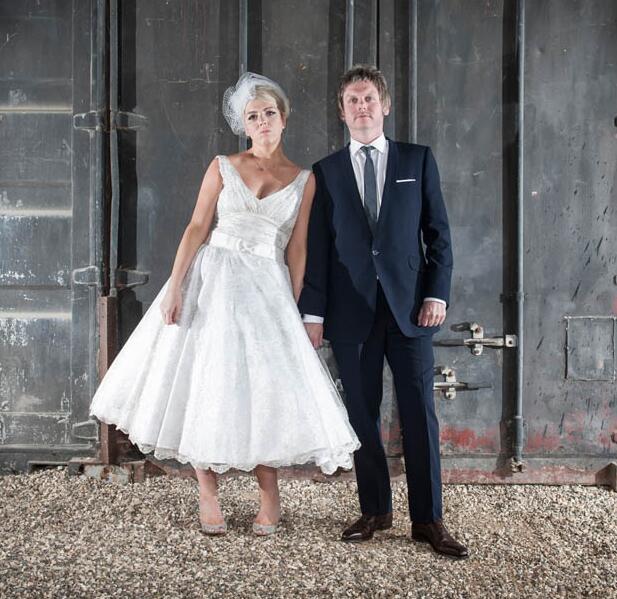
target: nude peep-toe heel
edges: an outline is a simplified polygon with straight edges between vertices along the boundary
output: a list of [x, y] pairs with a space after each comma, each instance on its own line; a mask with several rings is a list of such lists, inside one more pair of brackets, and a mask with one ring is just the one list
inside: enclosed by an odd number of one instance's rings
[[211, 524], [203, 522], [201, 518], [201, 506], [202, 502], [200, 500], [200, 516], [199, 521], [201, 530], [204, 534], [214, 536], [218, 536], [223, 535], [227, 533], [227, 524], [224, 518], [222, 523]]
[[260, 524], [254, 521], [252, 526], [253, 530], [253, 533], [258, 536], [268, 536], [274, 534], [278, 531], [280, 522], [273, 524]]
[[223, 535], [227, 533], [227, 524], [224, 520], [224, 522], [216, 524], [209, 524], [202, 522], [200, 522], [202, 532], [207, 535], [214, 536], [218, 536]]

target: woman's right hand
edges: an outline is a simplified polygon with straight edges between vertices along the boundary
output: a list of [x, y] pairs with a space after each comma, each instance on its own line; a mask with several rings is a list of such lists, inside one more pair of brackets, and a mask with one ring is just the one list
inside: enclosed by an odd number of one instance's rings
[[163, 320], [166, 325], [176, 324], [179, 318], [182, 305], [182, 295], [180, 289], [173, 288], [169, 287], [160, 305], [160, 309]]

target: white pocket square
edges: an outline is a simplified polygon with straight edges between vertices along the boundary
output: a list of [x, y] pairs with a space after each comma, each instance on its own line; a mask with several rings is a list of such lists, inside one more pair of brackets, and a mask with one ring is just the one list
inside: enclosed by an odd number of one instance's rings
[[396, 183], [415, 182], [417, 180], [414, 178], [408, 178], [406, 179], [398, 179], [397, 178]]

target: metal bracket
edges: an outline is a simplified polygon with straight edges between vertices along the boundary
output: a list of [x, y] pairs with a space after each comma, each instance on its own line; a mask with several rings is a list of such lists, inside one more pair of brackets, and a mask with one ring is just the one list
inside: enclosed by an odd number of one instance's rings
[[75, 114], [73, 116], [73, 125], [76, 129], [95, 130], [108, 130], [107, 123], [107, 111], [97, 110]]
[[492, 387], [491, 383], [469, 383], [461, 381], [457, 381], [456, 377], [456, 373], [453, 368], [444, 366], [436, 366], [434, 370], [435, 376], [443, 376], [443, 381], [435, 381], [433, 386], [434, 390], [439, 391], [444, 395], [445, 399], [451, 400], [455, 399], [457, 391], [469, 391]]
[[602, 485], [606, 485], [610, 487], [613, 491], [617, 492], [617, 462], [610, 462], [606, 467], [599, 471], [596, 475], [596, 483]]
[[516, 335], [505, 335], [502, 337], [484, 337], [484, 327], [475, 322], [471, 323], [466, 322], [453, 325], [451, 328], [454, 331], [468, 331], [472, 334], [471, 338], [465, 339], [454, 339], [436, 340], [433, 345], [447, 347], [462, 346], [469, 347], [473, 355], [478, 356], [482, 354], [484, 347], [494, 348], [495, 349], [516, 347], [518, 344], [518, 339]]
[[524, 462], [519, 460], [514, 457], [513, 456], [510, 460], [510, 471], [514, 473], [520, 473], [526, 471], [526, 466]]
[[119, 290], [123, 289], [127, 289], [146, 284], [149, 279], [149, 272], [145, 272], [136, 270], [120, 268], [116, 270], [116, 286]]
[[72, 278], [73, 284], [80, 285], [84, 285], [102, 287], [102, 279], [101, 270], [96, 266], [92, 266], [76, 269], [72, 271]]
[[[73, 423], [71, 427], [71, 432], [72, 436], [78, 439], [93, 441], [99, 441], [99, 425], [97, 421], [90, 419], [89, 420]], [[81, 434], [77, 432], [80, 429], [86, 429], [89, 427], [93, 429], [93, 434]]]
[[121, 111], [111, 112], [111, 127], [122, 130], [134, 130], [143, 128], [148, 125], [148, 120], [146, 116], [137, 113]]

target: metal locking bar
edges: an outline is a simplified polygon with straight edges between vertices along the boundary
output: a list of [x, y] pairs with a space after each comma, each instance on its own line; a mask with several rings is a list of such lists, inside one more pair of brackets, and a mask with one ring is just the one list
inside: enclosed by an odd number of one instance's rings
[[434, 370], [435, 376], [443, 376], [443, 381], [435, 381], [433, 386], [434, 390], [441, 392], [447, 400], [455, 399], [457, 391], [470, 391], [485, 388], [491, 388], [492, 384], [484, 382], [478, 383], [470, 383], [456, 380], [456, 373], [453, 368], [444, 366], [436, 366]]
[[471, 338], [463, 339], [452, 339], [436, 340], [433, 345], [447, 347], [464, 346], [469, 348], [474, 356], [482, 355], [484, 347], [497, 349], [518, 347], [518, 340], [516, 335], [505, 335], [501, 337], [484, 337], [484, 327], [475, 322], [471, 323], [466, 322], [453, 325], [451, 329], [455, 331], [467, 331], [471, 332]]

